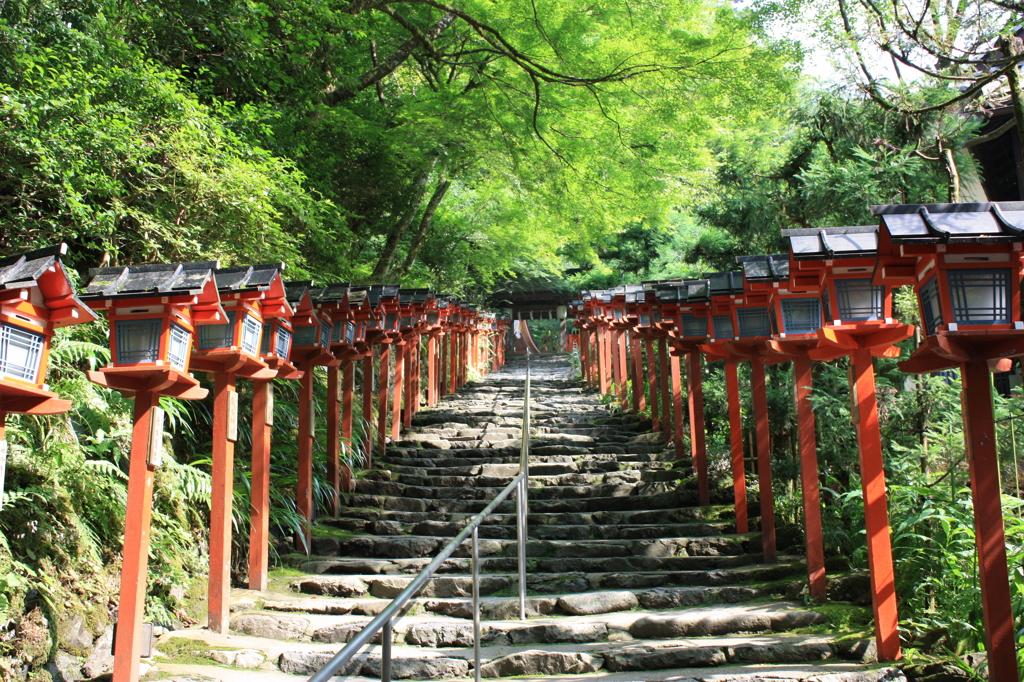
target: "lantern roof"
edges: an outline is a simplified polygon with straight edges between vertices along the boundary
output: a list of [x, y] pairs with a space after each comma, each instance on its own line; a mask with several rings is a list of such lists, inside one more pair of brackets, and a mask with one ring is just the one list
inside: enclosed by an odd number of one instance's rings
[[9, 290], [37, 287], [44, 301], [45, 307], [54, 312], [60, 311], [60, 314], [51, 315], [51, 322], [55, 328], [97, 320], [97, 316], [76, 294], [69, 277], [60, 260], [67, 251], [67, 244], [61, 243], [56, 245], [0, 259], [0, 289]]
[[[304, 302], [308, 308], [311, 303], [313, 280], [303, 280], [301, 281], [293, 281], [285, 282], [286, 295], [289, 302], [296, 309], [300, 308]], [[309, 299], [304, 301], [308, 295]]]
[[699, 280], [685, 280], [673, 282], [664, 282], [655, 285], [655, 291], [659, 301], [694, 302], [692, 303], [710, 301], [711, 285], [708, 279]]
[[399, 285], [371, 285], [367, 291], [367, 296], [372, 306], [378, 305], [381, 300], [386, 300], [397, 299], [399, 294]]
[[318, 303], [323, 304], [343, 304], [347, 302], [351, 304], [351, 295], [350, 297], [351, 285], [348, 283], [332, 283], [324, 286], [311, 293], [311, 297]]
[[219, 292], [223, 294], [237, 292], [267, 291], [274, 285], [274, 281], [285, 268], [285, 263], [274, 263], [249, 266], [236, 266], [224, 268], [217, 268], [214, 273], [215, 279]]
[[731, 295], [740, 295], [744, 293], [743, 272], [739, 271], [725, 271], [727, 272], [707, 273], [703, 273], [703, 277], [709, 281], [710, 296]]
[[218, 300], [214, 272], [218, 265], [217, 261], [163, 264], [150, 264], [96, 268], [90, 268], [89, 273], [91, 280], [80, 297], [86, 301], [94, 300], [178, 296], [201, 296]]
[[795, 229], [782, 230], [782, 236], [789, 238], [791, 257], [795, 260], [820, 260], [837, 258], [876, 257], [878, 249], [878, 227], [873, 225], [863, 226]]
[[979, 243], [1020, 241], [1024, 235], [1024, 202], [993, 202], [987, 203], [931, 204], [874, 205], [870, 207], [873, 215], [878, 217], [893, 244]]
[[771, 255], [741, 256], [735, 259], [742, 267], [745, 280], [749, 282], [779, 282], [789, 279], [789, 258], [787, 254]]
[[414, 289], [399, 289], [399, 299], [402, 304], [425, 303], [430, 289], [424, 288], [416, 288]]

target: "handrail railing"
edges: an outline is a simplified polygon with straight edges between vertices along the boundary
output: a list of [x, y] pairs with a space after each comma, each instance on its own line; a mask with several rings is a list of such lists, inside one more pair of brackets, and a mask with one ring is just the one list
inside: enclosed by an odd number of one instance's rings
[[476, 682], [480, 682], [481, 676], [479, 587], [478, 527], [515, 489], [517, 493], [517, 529], [520, 619], [526, 620], [526, 577], [527, 505], [530, 414], [530, 354], [527, 348], [527, 369], [524, 384], [524, 399], [520, 461], [520, 471], [507, 486], [450, 541], [441, 551], [387, 607], [358, 633], [322, 668], [309, 678], [308, 682], [327, 682], [339, 672], [377, 632], [382, 631], [381, 644], [381, 682], [391, 682], [391, 650], [393, 621], [408, 602], [412, 599], [441, 566], [468, 537], [472, 536], [472, 598], [474, 645], [474, 677]]

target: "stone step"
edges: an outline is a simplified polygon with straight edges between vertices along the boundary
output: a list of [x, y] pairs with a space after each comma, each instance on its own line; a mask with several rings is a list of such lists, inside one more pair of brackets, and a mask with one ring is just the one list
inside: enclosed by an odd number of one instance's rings
[[[534, 571], [555, 573], [569, 570], [590, 573], [665, 570], [686, 570], [705, 571], [743, 566], [759, 563], [763, 557], [760, 553], [735, 555], [670, 557], [609, 557], [583, 558], [579, 557], [530, 559], [530, 566]], [[428, 563], [424, 558], [410, 559], [375, 560], [294, 554], [282, 558], [287, 564], [307, 573], [353, 575], [366, 573], [395, 574], [416, 574]], [[485, 573], [514, 572], [518, 570], [517, 557], [484, 557], [480, 559], [480, 570]], [[457, 557], [446, 560], [440, 567], [439, 573], [467, 573], [471, 570], [468, 558]]]
[[[518, 465], [520, 461], [520, 452], [518, 448], [510, 448], [487, 450], [474, 448], [459, 450], [392, 450], [379, 461], [379, 465], [433, 468], [497, 465]], [[593, 466], [595, 471], [614, 471], [634, 465], [649, 465], [655, 468], [663, 468], [668, 462], [655, 455], [645, 454], [619, 455], [604, 453], [591, 454], [579, 456], [556, 455], [552, 456], [531, 455], [529, 460], [531, 472], [541, 476], [544, 471], [533, 472], [536, 467], [544, 465], [571, 465], [561, 469], [546, 470], [547, 474], [570, 473], [578, 471], [580, 466]]]
[[[766, 582], [794, 575], [804, 567], [799, 561], [771, 564], [755, 564], [710, 570], [667, 570], [602, 572], [586, 573], [581, 571], [531, 572], [527, 574], [527, 592], [538, 594], [584, 593], [595, 591], [648, 589], [660, 587], [694, 587], [725, 586], [756, 582]], [[397, 595], [414, 579], [414, 575], [314, 575], [295, 582], [294, 587], [305, 594], [351, 597], [369, 595], [382, 599], [390, 599]], [[418, 594], [422, 597], [440, 598], [465, 597], [472, 594], [472, 576], [435, 574]], [[508, 590], [517, 589], [518, 577], [516, 573], [486, 573], [480, 576], [480, 593], [485, 596]]]
[[[578, 467], [576, 472], [546, 475], [530, 470], [530, 489], [559, 486], [591, 486], [673, 482], [686, 478], [686, 474], [678, 470], [659, 470], [647, 471], [640, 469], [631, 469], [606, 472], [579, 472]], [[479, 473], [472, 475], [448, 475], [426, 474], [410, 467], [392, 468], [392, 473], [400, 484], [416, 487], [434, 486], [440, 488], [471, 487], [504, 489], [518, 474], [518, 464], [512, 465], [499, 465], [515, 470], [508, 474]], [[357, 491], [369, 494], [375, 494], [371, 489], [362, 490], [357, 485]]]
[[[648, 462], [620, 462], [614, 457], [596, 459], [582, 458], [551, 462], [550, 458], [543, 461], [531, 459], [530, 466], [531, 480], [541, 476], [551, 476], [575, 474], [602, 474], [610, 472], [630, 472], [635, 471], [644, 476], [657, 474], [665, 470], [671, 470], [672, 463], [660, 461]], [[418, 464], [397, 464], [392, 460], [382, 460], [388, 464], [388, 470], [400, 480], [408, 482], [406, 476], [444, 477], [448, 476], [469, 477], [486, 476], [511, 478], [519, 473], [519, 461], [504, 463], [493, 463], [472, 465], [460, 462], [453, 466], [425, 466]], [[541, 474], [536, 470], [541, 466]], [[546, 470], [542, 467], [553, 467]]]
[[[535, 540], [572, 540], [576, 541], [597, 540], [653, 540], [667, 538], [721, 536], [735, 532], [735, 524], [731, 522], [706, 523], [625, 525], [557, 525], [553, 524], [528, 527], [527, 532], [529, 537]], [[402, 525], [402, 532], [437, 537], [454, 537], [465, 527], [464, 523], [436, 521], [425, 521], [415, 524]], [[480, 537], [490, 539], [517, 539], [517, 527], [513, 525], [486, 525], [479, 528]], [[644, 555], [650, 555], [645, 548]]]
[[[760, 551], [760, 536], [756, 533], [723, 535], [702, 535], [690, 537], [664, 537], [656, 539], [626, 540], [622, 539], [566, 540], [528, 539], [526, 550], [529, 558], [645, 557], [652, 558], [739, 555]], [[449, 536], [434, 532], [435, 528], [447, 529], [447, 524], [425, 521], [413, 528], [413, 534], [401, 534], [399, 525], [395, 533], [386, 535], [355, 535], [350, 537], [316, 536], [312, 537], [312, 549], [317, 555], [390, 558], [434, 557], [447, 543]], [[483, 539], [479, 543], [480, 556], [516, 556], [518, 541], [514, 539]], [[456, 551], [456, 556], [465, 556], [470, 550], [470, 543], [465, 542]]]
[[[730, 520], [734, 514], [732, 506], [688, 507], [658, 510], [630, 510], [603, 512], [580, 512], [537, 513], [531, 510], [526, 521], [530, 527], [557, 525], [599, 526], [604, 527], [685, 524], [696, 522], [711, 523]], [[383, 510], [360, 508], [342, 508], [342, 517], [323, 517], [318, 523], [344, 530], [377, 534], [386, 534], [375, 529], [374, 523], [382, 521], [403, 524], [415, 524], [425, 521], [449, 522], [463, 525], [473, 519], [475, 514], [467, 512], [439, 513], [435, 512]], [[494, 525], [513, 526], [517, 523], [515, 513], [498, 513], [488, 516], [482, 523], [482, 527]], [[753, 515], [751, 529], [756, 528], [757, 522], [756, 514], [758, 510], [755, 502], [749, 505], [749, 512]]]
[[[530, 510], [534, 513], [544, 513], [621, 511], [637, 508], [641, 503], [645, 509], [668, 509], [698, 505], [697, 491], [692, 489], [670, 491], [641, 496], [627, 496], [595, 497], [580, 499], [530, 499]], [[344, 496], [346, 506], [378, 508], [399, 511], [463, 512], [478, 513], [488, 505], [488, 500], [460, 499], [429, 499], [410, 497], [353, 494]], [[494, 510], [500, 513], [514, 513], [515, 504], [513, 500], [506, 499]], [[726, 491], [716, 491], [712, 501], [725, 502]]]
[[[492, 477], [479, 477], [476, 485], [469, 485], [463, 480], [450, 477], [436, 480], [434, 485], [429, 484], [429, 478], [421, 477], [415, 482], [397, 481], [382, 481], [362, 479], [356, 481], [355, 495], [376, 495], [413, 498], [428, 500], [492, 500], [506, 488], [511, 479]], [[607, 483], [589, 483], [582, 481], [564, 485], [558, 484], [544, 485], [545, 477], [530, 480], [529, 495], [531, 501], [584, 499], [606, 497], [646, 496], [674, 492], [681, 488], [696, 488], [696, 480], [691, 479], [678, 482], [633, 480], [633, 475], [610, 473]]]

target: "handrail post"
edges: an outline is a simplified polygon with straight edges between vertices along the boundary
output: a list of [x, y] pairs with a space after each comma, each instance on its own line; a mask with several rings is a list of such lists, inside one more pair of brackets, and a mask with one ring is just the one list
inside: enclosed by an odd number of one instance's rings
[[528, 348], [526, 355], [527, 362], [526, 377], [524, 386], [523, 415], [521, 429], [521, 437], [520, 472], [522, 476], [517, 493], [517, 525], [518, 547], [519, 592], [520, 619], [526, 621], [526, 558], [528, 506], [529, 452], [530, 426], [530, 396], [531, 372], [530, 353]]
[[382, 658], [381, 667], [381, 682], [391, 682], [392, 674], [392, 621], [388, 620], [384, 624], [381, 631], [382, 641], [381, 654]]
[[481, 635], [480, 612], [479, 562], [478, 545], [478, 527], [474, 527], [472, 534], [472, 579], [473, 585], [472, 598], [473, 620], [474, 662], [474, 676], [475, 682], [481, 682], [481, 660], [480, 639]]

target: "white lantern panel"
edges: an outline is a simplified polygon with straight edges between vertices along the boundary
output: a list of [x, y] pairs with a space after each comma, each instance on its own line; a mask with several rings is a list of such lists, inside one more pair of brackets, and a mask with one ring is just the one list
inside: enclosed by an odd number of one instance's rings
[[116, 352], [117, 362], [124, 364], [156, 362], [159, 358], [160, 337], [162, 328], [162, 319], [139, 319], [137, 320], [120, 320], [116, 322]]
[[45, 339], [43, 335], [13, 325], [4, 324], [0, 326], [0, 375], [34, 383], [38, 383], [38, 379]]

